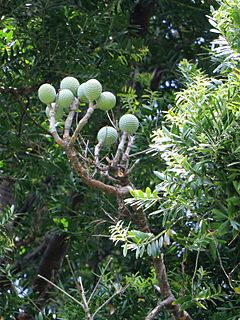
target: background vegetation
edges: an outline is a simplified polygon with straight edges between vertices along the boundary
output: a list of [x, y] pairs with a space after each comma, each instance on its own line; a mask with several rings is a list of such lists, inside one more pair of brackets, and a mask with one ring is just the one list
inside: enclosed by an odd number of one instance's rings
[[[238, 319], [240, 314], [239, 287], [239, 126], [239, 55], [240, 5], [237, 0], [225, 1], [138, 1], [54, 1], [38, 0], [33, 2], [19, 1], [0, 1], [1, 12], [0, 49], [1, 66], [0, 87], [0, 133], [1, 169], [0, 196], [0, 316], [4, 319], [65, 319], [84, 318], [86, 314], [78, 304], [59, 290], [38, 279], [37, 274], [44, 269], [51, 279], [74, 298], [81, 302], [77, 278], [81, 277], [88, 298], [101, 275], [100, 282], [90, 304], [92, 312], [114, 295], [98, 313], [95, 319], [143, 319], [158, 304], [161, 297], [156, 288], [156, 275], [149, 255], [153, 255], [151, 248], [136, 260], [135, 254], [141, 247], [140, 235], [136, 236], [135, 251], [123, 255], [120, 243], [116, 246], [110, 239], [110, 226], [116, 227], [110, 217], [118, 218], [115, 199], [89, 188], [71, 170], [66, 157], [50, 136], [44, 109], [37, 97], [37, 89], [43, 82], [49, 82], [58, 87], [61, 79], [67, 75], [75, 76], [82, 82], [90, 78], [98, 78], [105, 88], [119, 95], [115, 114], [116, 118], [128, 111], [136, 113], [141, 122], [133, 152], [140, 161], [131, 175], [131, 180], [142, 192], [131, 193], [127, 202], [130, 206], [136, 204], [145, 208], [152, 234], [164, 236], [161, 250], [164, 254], [170, 285], [179, 305], [195, 319]], [[83, 138], [95, 141], [98, 128], [108, 122], [105, 116], [97, 114], [93, 116]], [[171, 314], [163, 308], [155, 319], [171, 319]], [[123, 222], [121, 233], [128, 227], [128, 222]], [[132, 238], [126, 237], [123, 241], [131, 245]], [[129, 230], [137, 229], [133, 222]], [[211, 16], [210, 23], [205, 15]]]

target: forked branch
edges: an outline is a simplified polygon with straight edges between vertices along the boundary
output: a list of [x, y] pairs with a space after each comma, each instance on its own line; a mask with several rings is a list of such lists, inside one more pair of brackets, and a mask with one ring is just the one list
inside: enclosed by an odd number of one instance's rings
[[79, 122], [75, 130], [71, 139], [71, 144], [74, 144], [78, 137], [78, 135], [82, 129], [87, 123], [93, 113], [95, 109], [95, 107], [90, 101], [88, 109], [86, 113], [82, 119]]
[[65, 121], [64, 134], [63, 138], [65, 139], [69, 137], [70, 133], [70, 131], [72, 124], [74, 116], [79, 104], [79, 100], [75, 98], [75, 99], [71, 106], [70, 105], [70, 110], [68, 115], [66, 121]]
[[126, 141], [127, 137], [127, 133], [125, 132], [123, 132], [120, 142], [118, 146], [116, 154], [113, 160], [113, 166], [115, 166], [119, 161], [124, 150], [124, 148]]
[[163, 308], [171, 304], [174, 300], [174, 298], [172, 297], [168, 297], [168, 298], [161, 302], [152, 310], [150, 312], [145, 319], [146, 320], [152, 320], [156, 318]]
[[62, 142], [62, 140], [59, 135], [56, 128], [56, 122], [55, 115], [56, 105], [57, 104], [53, 103], [49, 106], [49, 114], [50, 120], [49, 118], [50, 124], [50, 131], [54, 139], [57, 144], [61, 144]]
[[88, 174], [86, 168], [82, 165], [78, 159], [78, 154], [76, 150], [71, 146], [68, 144], [63, 144], [63, 148], [69, 160], [72, 167], [86, 185], [92, 188], [100, 190], [106, 193], [116, 195], [114, 196], [120, 195], [122, 196], [128, 194], [131, 187], [129, 186], [114, 186], [106, 184], [101, 181], [91, 178]]

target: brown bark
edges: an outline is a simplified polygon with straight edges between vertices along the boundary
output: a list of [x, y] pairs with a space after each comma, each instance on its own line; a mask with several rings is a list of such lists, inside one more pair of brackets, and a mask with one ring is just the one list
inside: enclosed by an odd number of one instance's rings
[[121, 195], [128, 194], [129, 192], [130, 186], [128, 186], [118, 187], [106, 184], [101, 181], [92, 178], [88, 176], [87, 170], [84, 166], [78, 159], [78, 154], [76, 150], [68, 144], [63, 143], [62, 146], [69, 160], [72, 167], [86, 185], [94, 189], [97, 189], [103, 191], [104, 193], [116, 195]]
[[35, 280], [33, 282], [33, 291], [38, 292], [39, 296], [38, 303], [40, 306], [44, 304], [47, 294], [48, 289], [51, 287], [49, 283], [38, 277], [37, 278], [38, 273], [53, 282], [56, 276], [56, 275], [62, 264], [64, 258], [67, 252], [68, 246], [69, 245], [68, 241], [68, 237], [66, 233], [60, 234], [55, 233], [50, 239], [47, 245], [46, 249], [40, 262], [39, 266]]
[[157, 317], [158, 315], [163, 308], [170, 304], [174, 301], [174, 298], [170, 297], [165, 300], [161, 302], [152, 310], [150, 312], [145, 319], [146, 320], [151, 320], [155, 319], [156, 315]]
[[14, 182], [12, 178], [10, 177], [6, 177], [2, 179], [0, 186], [0, 212], [8, 207], [12, 206], [10, 205], [15, 205], [15, 199], [13, 193], [13, 188]]
[[147, 31], [150, 19], [153, 14], [154, 10], [155, 0], [139, 0], [135, 6], [130, 19], [130, 25], [135, 26], [136, 30], [134, 34], [136, 34], [141, 37], [144, 37]]

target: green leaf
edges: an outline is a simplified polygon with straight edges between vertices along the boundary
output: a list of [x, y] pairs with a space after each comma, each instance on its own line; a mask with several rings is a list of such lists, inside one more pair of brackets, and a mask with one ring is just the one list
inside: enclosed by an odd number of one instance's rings
[[229, 231], [230, 225], [229, 221], [225, 221], [225, 222], [221, 224], [219, 228], [217, 229], [217, 233], [221, 236], [225, 234]]
[[132, 189], [129, 191], [132, 196], [132, 197], [136, 198], [136, 194], [135, 190]]
[[240, 296], [240, 287], [235, 287], [234, 289], [235, 293], [239, 294]]
[[147, 246], [147, 253], [150, 257], [152, 254], [152, 250], [150, 242]]
[[157, 171], [153, 171], [153, 172], [159, 179], [164, 181], [165, 179], [165, 174], [161, 172]]
[[38, 313], [38, 318], [36, 319], [40, 320], [44, 320], [44, 318], [41, 312]]
[[145, 245], [142, 245], [140, 248], [140, 259], [142, 257], [145, 251]]
[[211, 240], [209, 244], [209, 250], [212, 257], [215, 262], [217, 258], [217, 250], [216, 245], [214, 240]]
[[162, 248], [163, 244], [163, 236], [161, 236], [158, 241], [158, 244], [159, 248]]
[[141, 190], [137, 190], [137, 194], [138, 198], [143, 199], [145, 198], [145, 195], [143, 191]]
[[174, 305], [180, 304], [180, 305], [186, 302], [192, 301], [192, 296], [190, 295], [186, 295], [182, 297], [180, 297], [174, 301], [173, 302]]
[[137, 247], [135, 252], [135, 256], [137, 260], [138, 259], [140, 254], [140, 250], [139, 247]]
[[148, 199], [151, 198], [151, 189], [148, 187], [147, 187], [145, 192], [147, 196]]
[[126, 257], [127, 255], [128, 250], [128, 246], [126, 242], [123, 247], [123, 256]]
[[153, 196], [155, 199], [158, 198], [158, 191], [156, 190], [153, 191]]
[[230, 223], [233, 228], [234, 229], [238, 231], [240, 228], [240, 224], [237, 222], [233, 220], [230, 220]]
[[201, 308], [207, 310], [207, 307], [204, 305], [202, 305], [204, 304], [198, 301], [196, 301], [196, 304]]
[[155, 257], [157, 256], [158, 250], [158, 246], [157, 248], [158, 242], [156, 246], [156, 241], [152, 241], [150, 245], [151, 245], [151, 255]]
[[218, 209], [213, 208], [215, 209], [212, 209], [212, 212], [216, 220], [221, 221], [229, 219], [227, 218], [229, 217], [220, 210]]

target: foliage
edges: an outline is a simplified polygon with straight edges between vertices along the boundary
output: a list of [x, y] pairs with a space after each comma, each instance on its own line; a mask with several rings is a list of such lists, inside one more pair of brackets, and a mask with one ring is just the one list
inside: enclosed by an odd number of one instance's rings
[[[175, 221], [176, 225], [168, 217], [172, 214], [170, 201], [163, 204], [165, 221], [158, 212], [149, 217], [153, 232], [151, 237], [140, 232], [133, 223], [124, 240], [139, 256], [140, 250], [145, 251], [142, 257], [136, 260], [134, 255], [128, 254], [124, 260], [118, 246], [113, 246], [109, 238], [108, 227], [114, 224], [110, 217], [117, 217], [116, 204], [112, 197], [87, 188], [71, 170], [59, 147], [52, 143], [43, 109], [37, 98], [37, 89], [42, 82], [50, 82], [57, 86], [59, 79], [67, 75], [77, 76], [81, 82], [95, 76], [118, 94], [116, 118], [127, 111], [135, 113], [141, 120], [142, 125], [136, 140], [133, 159], [140, 160], [131, 178], [138, 189], [150, 185], [144, 192], [132, 191], [136, 198], [141, 209], [149, 210], [149, 205], [154, 205], [154, 209], [163, 198], [160, 189], [153, 187], [166, 163], [146, 154], [152, 129], [159, 127], [164, 117], [164, 111], [174, 103], [172, 92], [181, 86], [176, 64], [183, 58], [199, 60], [201, 65], [209, 67], [208, 55], [199, 56], [214, 36], [209, 31], [210, 27], [205, 16], [209, 11], [209, 4], [214, 1], [156, 1], [156, 8], [149, 22], [148, 30], [143, 37], [138, 35], [138, 26], [132, 26], [130, 21], [136, 1], [53, 1], [38, 0], [30, 2], [13, 0], [1, 3], [0, 53], [1, 63], [0, 98], [1, 133], [0, 152], [1, 177], [10, 176], [15, 180], [16, 212], [21, 214], [15, 223], [7, 247], [13, 249], [1, 258], [1, 274], [10, 281], [11, 288], [4, 289], [0, 276], [0, 308], [3, 319], [19, 317], [19, 310], [26, 310], [32, 317], [40, 320], [56, 318], [72, 319], [85, 316], [82, 309], [59, 291], [52, 288], [42, 312], [36, 306], [37, 297], [31, 290], [44, 251], [36, 252], [50, 235], [56, 232], [67, 232], [69, 240], [68, 258], [71, 264], [64, 260], [56, 282], [64, 290], [80, 300], [80, 295], [74, 278], [83, 277], [87, 295], [92, 290], [109, 256], [114, 258], [112, 265], [104, 274], [93, 301], [93, 308], [100, 306], [116, 292], [117, 288], [129, 285], [125, 292], [117, 296], [99, 312], [98, 319], [142, 319], [150, 309], [156, 306], [158, 298], [153, 288], [157, 281], [148, 255], [153, 256], [166, 251], [167, 266], [171, 265], [170, 280], [176, 294], [180, 293], [181, 288], [186, 288], [187, 301], [179, 301], [185, 307], [191, 307], [198, 318], [202, 310], [194, 308], [197, 303], [209, 307], [208, 303], [223, 297], [217, 284], [209, 285], [212, 274], [203, 272], [197, 266], [193, 294], [191, 290], [191, 272], [179, 273], [184, 244], [187, 237], [188, 245], [184, 258], [188, 262], [190, 250], [197, 253], [196, 246], [201, 246], [201, 255], [213, 237], [205, 234], [206, 224], [201, 223], [202, 237], [192, 231], [186, 236], [189, 231], [185, 217]], [[84, 134], [86, 141], [94, 138], [100, 125], [105, 125], [106, 118], [95, 116]], [[148, 90], [153, 78], [152, 73], [160, 65], [161, 77], [154, 91]], [[172, 235], [172, 243], [164, 247], [162, 239], [177, 227], [181, 234]], [[234, 313], [230, 308], [238, 303], [233, 293], [232, 300], [225, 303], [226, 312]], [[169, 319], [169, 315], [163, 310], [158, 316], [162, 319]], [[177, 202], [185, 197], [176, 190], [177, 200], [171, 199]], [[232, 220], [238, 229], [236, 217], [228, 221], [229, 230]], [[192, 271], [195, 266], [193, 259], [188, 267]], [[238, 109], [233, 97], [232, 108]], [[85, 112], [85, 107], [81, 106], [79, 113]], [[193, 307], [189, 297], [194, 297]], [[219, 86], [216, 79], [212, 86]], [[153, 174], [153, 166], [157, 174]], [[130, 199], [129, 204], [134, 204]]]
[[212, 17], [209, 17], [209, 21], [213, 27], [212, 31], [220, 36], [212, 42], [212, 46], [213, 56], [214, 60], [218, 62], [218, 65], [214, 72], [223, 71], [227, 71], [235, 66], [238, 67], [239, 65], [240, 54], [239, 51], [239, 29], [240, 25], [239, 6], [239, 1], [236, 0], [232, 1], [219, 1], [220, 5], [221, 5], [219, 10], [212, 9]]
[[160, 255], [163, 248], [170, 244], [170, 238], [175, 234], [174, 230], [168, 229], [163, 231], [155, 236], [154, 234], [132, 229], [130, 231], [129, 227], [123, 227], [123, 221], [120, 220], [114, 225], [110, 227], [110, 231], [111, 235], [110, 239], [117, 245], [119, 241], [124, 242], [123, 246], [123, 256], [126, 257], [129, 250], [135, 251], [136, 259], [142, 258], [145, 252], [147, 252], [148, 256], [156, 257]]
[[[161, 128], [155, 131], [153, 137], [152, 150], [155, 154], [159, 154], [163, 162], [164, 170], [154, 172], [161, 180], [156, 187], [158, 193], [159, 209], [149, 214], [165, 227], [171, 227], [174, 223], [175, 239], [170, 250], [164, 250], [181, 274], [181, 279], [175, 280], [185, 288], [185, 294], [176, 301], [186, 309], [191, 308], [194, 303], [201, 309], [201, 317], [212, 319], [216, 317], [231, 319], [237, 319], [239, 315], [239, 249], [238, 240], [240, 227], [239, 214], [239, 144], [240, 129], [239, 122], [239, 90], [240, 80], [236, 54], [230, 54], [223, 63], [228, 69], [228, 74], [225, 67], [217, 69], [224, 71], [223, 75], [216, 78], [210, 77], [195, 65], [183, 60], [180, 65], [180, 70], [185, 83], [185, 88], [176, 94], [176, 106], [168, 111]], [[237, 2], [223, 1], [219, 10], [214, 13], [218, 29], [222, 31], [231, 46], [231, 50], [238, 51], [239, 47], [236, 43], [236, 35], [238, 31]], [[133, 194], [134, 198], [127, 201], [133, 204], [144, 207], [146, 194], [138, 191]], [[217, 42], [221, 46], [218, 52], [225, 49], [225, 43]], [[195, 316], [199, 315], [197, 310]]]
[[8, 230], [7, 230], [10, 225], [11, 221], [13, 221], [14, 217], [14, 206], [11, 206], [11, 207], [1, 211], [0, 220], [0, 256], [1, 256], [13, 248], [14, 244], [12, 240]]

